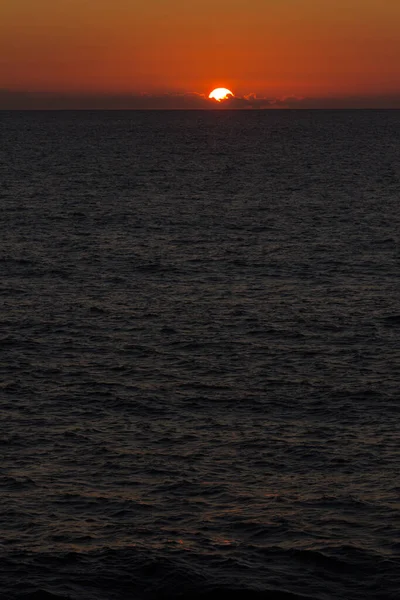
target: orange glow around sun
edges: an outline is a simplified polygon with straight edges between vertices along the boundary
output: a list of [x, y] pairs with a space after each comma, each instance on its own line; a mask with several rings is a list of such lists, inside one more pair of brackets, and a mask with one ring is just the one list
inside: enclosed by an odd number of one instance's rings
[[0, 106], [16, 105], [16, 94], [26, 94], [27, 104], [44, 101], [52, 94], [65, 95], [67, 104], [74, 95], [115, 101], [117, 106], [130, 107], [131, 98], [138, 98], [143, 106], [191, 106], [205, 109], [246, 107], [243, 97], [252, 96], [280, 102], [286, 98], [314, 99], [318, 106], [326, 106], [327, 99], [348, 98], [351, 106], [359, 105], [359, 99], [400, 95], [400, 0], [323, 0], [276, 1], [254, 0], [229, 2], [225, 0], [164, 1], [90, 0], [0, 0]]
[[209, 99], [213, 99], [219, 102], [223, 101], [221, 100], [226, 100], [229, 96], [233, 96], [233, 94], [229, 89], [225, 88], [215, 88], [209, 95]]

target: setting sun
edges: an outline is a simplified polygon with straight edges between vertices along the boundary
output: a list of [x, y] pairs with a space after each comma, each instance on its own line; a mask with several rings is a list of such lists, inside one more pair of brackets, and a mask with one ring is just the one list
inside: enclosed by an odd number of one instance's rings
[[233, 96], [233, 94], [229, 89], [225, 88], [215, 88], [209, 95], [209, 99], [214, 99], [219, 102], [223, 101], [221, 100], [226, 100], [229, 96]]

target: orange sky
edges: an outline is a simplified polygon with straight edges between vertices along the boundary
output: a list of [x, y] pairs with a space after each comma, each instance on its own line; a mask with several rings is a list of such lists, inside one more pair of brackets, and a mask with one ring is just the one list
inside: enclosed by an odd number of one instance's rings
[[189, 92], [207, 93], [214, 87], [222, 85], [241, 95], [252, 93], [269, 96], [299, 95], [314, 96], [373, 95], [400, 93], [400, 0], [34, 0], [2, 0], [0, 10], [0, 88], [10, 90], [70, 92], [130, 93]]

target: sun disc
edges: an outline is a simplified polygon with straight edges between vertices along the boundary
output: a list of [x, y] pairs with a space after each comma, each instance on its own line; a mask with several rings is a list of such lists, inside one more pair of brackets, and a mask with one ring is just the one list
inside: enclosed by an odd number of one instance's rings
[[233, 96], [233, 94], [229, 89], [225, 88], [215, 88], [209, 95], [209, 99], [213, 99], [219, 102], [223, 101], [221, 100], [226, 100], [229, 96]]

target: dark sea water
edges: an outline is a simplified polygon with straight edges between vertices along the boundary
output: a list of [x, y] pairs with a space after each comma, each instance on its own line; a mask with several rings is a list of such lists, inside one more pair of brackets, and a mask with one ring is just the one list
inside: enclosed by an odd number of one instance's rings
[[400, 597], [400, 112], [259, 111], [243, 112], [74, 112], [0, 113], [0, 456], [0, 599], [142, 600], [164, 598], [223, 598], [286, 600], [396, 600]]

